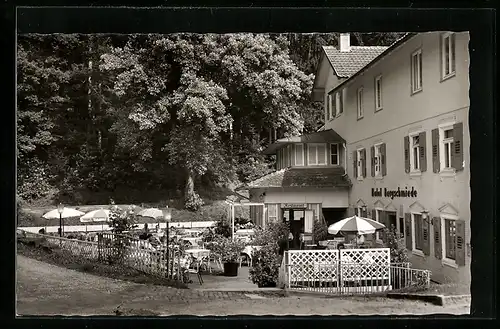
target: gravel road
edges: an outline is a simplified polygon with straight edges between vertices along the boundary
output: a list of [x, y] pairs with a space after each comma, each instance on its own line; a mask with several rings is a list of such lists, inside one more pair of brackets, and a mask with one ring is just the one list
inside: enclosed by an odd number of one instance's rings
[[423, 314], [468, 314], [470, 305], [455, 305], [444, 307], [413, 301], [394, 300], [383, 298], [348, 298], [286, 297], [266, 297], [261, 295], [236, 292], [208, 291], [187, 289], [178, 289], [161, 286], [139, 284], [106, 278], [59, 267], [18, 255], [17, 260], [17, 315], [112, 315], [118, 306], [123, 315], [206, 315], [370, 315]]

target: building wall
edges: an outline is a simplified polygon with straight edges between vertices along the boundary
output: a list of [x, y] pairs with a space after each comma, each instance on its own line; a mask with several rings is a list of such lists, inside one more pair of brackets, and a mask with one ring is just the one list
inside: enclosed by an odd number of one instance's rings
[[[430, 228], [430, 256], [421, 256], [410, 253], [411, 262], [415, 268], [431, 269], [434, 280], [441, 282], [470, 282], [470, 192], [469, 153], [470, 141], [468, 125], [469, 91], [468, 66], [468, 45], [469, 37], [468, 33], [456, 33], [456, 76], [441, 82], [440, 45], [440, 32], [419, 34], [366, 71], [348, 86], [344, 106], [344, 113], [339, 117], [326, 123], [325, 129], [333, 129], [347, 140], [347, 172], [353, 183], [349, 196], [350, 207], [363, 203], [367, 206], [369, 215], [376, 206], [397, 210], [399, 217], [408, 212], [410, 205], [417, 201], [434, 217], [440, 215], [440, 208], [448, 204], [457, 209], [459, 218], [465, 221], [466, 266], [456, 268], [445, 264], [434, 256], [434, 241], [432, 224]], [[431, 130], [449, 121], [463, 122], [463, 143], [464, 169], [451, 176], [433, 172], [432, 163]], [[360, 181], [354, 178], [352, 152], [358, 148], [363, 147], [367, 150], [366, 157], [370, 160], [370, 146], [380, 142], [386, 143], [387, 175], [380, 180], [370, 176], [370, 162], [367, 160], [367, 177]], [[404, 136], [415, 130], [421, 130], [426, 132], [427, 171], [418, 176], [413, 176], [405, 172], [404, 151]], [[420, 47], [422, 48], [422, 91], [412, 95], [410, 81], [410, 63], [411, 53]], [[398, 187], [418, 190], [417, 198], [399, 198], [371, 197], [372, 188], [387, 188], [395, 191]], [[374, 90], [374, 78], [381, 74], [383, 78], [382, 96], [383, 100], [383, 109], [375, 113]], [[364, 90], [364, 118], [357, 120], [356, 91], [362, 85]]]
[[[333, 129], [341, 136], [348, 141], [357, 141], [373, 137], [383, 132], [439, 115], [462, 109], [469, 108], [469, 60], [468, 49], [469, 33], [456, 33], [456, 76], [441, 82], [440, 55], [440, 32], [434, 32], [420, 34], [411, 39], [356, 78], [346, 88], [344, 104], [344, 113], [335, 119], [326, 121], [325, 129]], [[410, 66], [411, 54], [421, 46], [422, 52], [422, 91], [412, 95], [410, 82], [411, 78]], [[382, 96], [383, 100], [383, 109], [375, 113], [374, 86], [374, 78], [381, 74], [383, 78]], [[357, 120], [356, 95], [358, 87], [363, 87], [364, 93], [364, 118]], [[333, 75], [332, 80], [336, 79]]]
[[316, 204], [321, 203], [324, 208], [344, 208], [348, 207], [348, 193], [347, 189], [318, 189], [314, 190], [310, 189], [301, 189], [296, 191], [284, 190], [285, 191], [277, 190], [278, 191], [267, 190], [264, 199], [264, 203], [314, 203]]

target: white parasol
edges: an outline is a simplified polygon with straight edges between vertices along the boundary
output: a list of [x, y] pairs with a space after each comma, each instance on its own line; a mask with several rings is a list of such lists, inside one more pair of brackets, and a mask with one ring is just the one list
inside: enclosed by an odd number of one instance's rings
[[152, 218], [154, 219], [158, 219], [163, 218], [163, 211], [157, 208], [149, 208], [141, 210], [138, 214], [139, 216]]
[[385, 225], [371, 219], [356, 216], [352, 216], [344, 219], [329, 226], [328, 229], [328, 233], [336, 235], [340, 232], [361, 235], [374, 233], [378, 230], [385, 228]]
[[50, 219], [69, 218], [79, 217], [83, 215], [84, 215], [84, 213], [78, 210], [71, 208], [64, 207], [62, 213], [60, 214], [57, 208], [48, 212], [43, 215], [42, 217], [46, 219]]
[[[84, 223], [95, 222], [105, 222], [109, 221], [109, 218], [110, 210], [99, 209], [99, 210], [90, 211], [81, 217], [80, 216], [80, 221]], [[101, 230], [104, 230], [103, 227], [104, 224], [101, 225]], [[87, 225], [86, 228], [87, 230]]]

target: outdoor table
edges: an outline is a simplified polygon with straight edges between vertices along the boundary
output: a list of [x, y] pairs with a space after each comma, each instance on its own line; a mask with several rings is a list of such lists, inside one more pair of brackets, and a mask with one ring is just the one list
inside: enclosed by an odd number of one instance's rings
[[204, 257], [208, 257], [210, 254], [210, 250], [206, 249], [198, 248], [195, 248], [191, 249], [186, 249], [185, 252], [190, 254], [197, 259], [203, 258]]
[[200, 242], [202, 242], [202, 238], [198, 237], [182, 237], [181, 240], [190, 242], [193, 245], [199, 245]]

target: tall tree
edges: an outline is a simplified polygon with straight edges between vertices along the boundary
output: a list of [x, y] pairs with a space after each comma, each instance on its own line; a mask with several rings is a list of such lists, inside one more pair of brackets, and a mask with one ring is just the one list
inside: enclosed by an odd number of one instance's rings
[[[295, 134], [302, 130], [303, 124], [300, 112], [312, 85], [312, 76], [301, 72], [289, 57], [286, 49], [266, 35], [239, 34], [235, 35], [210, 35], [179, 34], [166, 36], [140, 36], [132, 39], [124, 48], [116, 48], [110, 53], [103, 56], [102, 70], [115, 72], [117, 78], [114, 87], [115, 94], [121, 99], [120, 105], [126, 112], [133, 125], [133, 129], [151, 134], [160, 129], [169, 132], [169, 141], [164, 145], [171, 163], [181, 165], [185, 170], [185, 203], [188, 208], [195, 209], [202, 203], [194, 190], [194, 180], [210, 171], [223, 181], [231, 179], [234, 173], [226, 164], [231, 162], [228, 155], [234, 147], [229, 128], [233, 128], [238, 140], [242, 140], [250, 128], [256, 129], [257, 141], [267, 134], [269, 126], [281, 127], [286, 134]], [[142, 152], [149, 149], [144, 145]]]

